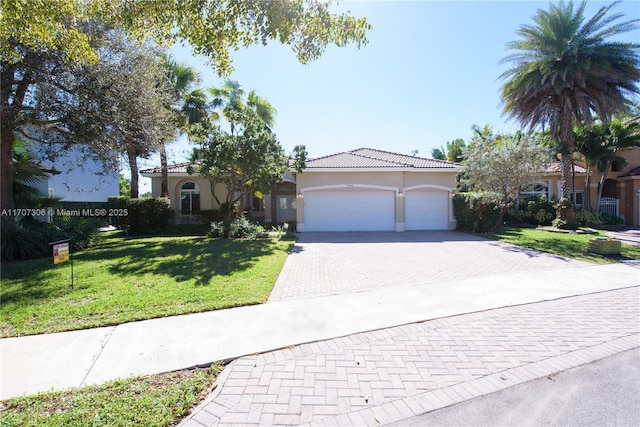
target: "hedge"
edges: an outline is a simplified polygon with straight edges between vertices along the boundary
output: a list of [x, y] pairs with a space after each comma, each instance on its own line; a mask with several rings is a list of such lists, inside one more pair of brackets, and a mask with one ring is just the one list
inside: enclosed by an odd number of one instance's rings
[[124, 229], [130, 235], [142, 235], [153, 234], [163, 227], [167, 226], [171, 215], [170, 200], [166, 198], [146, 198], [132, 199], [128, 197], [110, 197], [108, 201], [110, 214], [111, 212], [110, 222], [114, 225]]
[[494, 229], [499, 213], [499, 208], [495, 201], [495, 197], [492, 194], [482, 193], [464, 192], [466, 193], [457, 193], [453, 195], [453, 208], [458, 230], [474, 232], [486, 232]]

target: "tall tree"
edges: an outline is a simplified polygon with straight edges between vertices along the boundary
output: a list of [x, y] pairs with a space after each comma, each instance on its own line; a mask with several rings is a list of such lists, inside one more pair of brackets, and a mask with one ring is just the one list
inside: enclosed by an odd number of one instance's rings
[[[188, 130], [189, 126], [202, 120], [206, 115], [206, 96], [202, 90], [194, 87], [200, 82], [198, 73], [194, 68], [184, 64], [178, 63], [170, 57], [166, 57], [164, 61], [167, 77], [171, 87], [173, 95], [169, 108], [175, 116], [177, 125], [176, 132], [179, 135]], [[163, 139], [160, 143], [159, 151], [161, 164], [161, 197], [170, 197], [168, 189], [168, 164], [166, 150], [166, 143]]]
[[[208, 141], [209, 149], [219, 150], [216, 162], [220, 162], [223, 157], [225, 162], [238, 162], [237, 169], [242, 169], [247, 164], [229, 153], [219, 158], [220, 152], [232, 149], [245, 147], [246, 152], [238, 153], [243, 157], [250, 157], [254, 160], [262, 158], [261, 150], [270, 145], [281, 147], [272, 131], [277, 111], [269, 101], [252, 90], [245, 96], [245, 91], [239, 82], [232, 80], [226, 80], [221, 88], [209, 88], [209, 93], [213, 98], [210, 104], [212, 110], [211, 119], [218, 124], [218, 129]], [[246, 195], [250, 189], [258, 194], [267, 192], [277, 181], [273, 182], [269, 181], [269, 187], [258, 185], [259, 181], [255, 179], [250, 179], [241, 185], [227, 178], [220, 180], [220, 171], [214, 180], [239, 189], [246, 185], [245, 191], [235, 190], [239, 194]], [[280, 173], [278, 180], [282, 178], [284, 171], [280, 171], [280, 167], [274, 168], [285, 157], [270, 155], [264, 165], [254, 164], [250, 167], [255, 169], [251, 174], [255, 174], [262, 170], [271, 169]], [[229, 138], [224, 138], [219, 125], [222, 121], [226, 121], [230, 128]], [[263, 142], [256, 146], [248, 145], [241, 141], [263, 138]], [[299, 161], [299, 154], [304, 151], [304, 147], [296, 147], [296, 161]], [[212, 181], [211, 169], [201, 169]], [[256, 129], [262, 125], [265, 133], [254, 134]], [[211, 155], [203, 154], [206, 150], [201, 149], [198, 155], [205, 155], [211, 159]], [[265, 135], [273, 135], [273, 141], [269, 142]], [[238, 181], [242, 181], [246, 176], [236, 175]], [[213, 148], [217, 140], [221, 145], [217, 148]], [[239, 197], [240, 204], [244, 201], [244, 197]], [[237, 200], [227, 200], [227, 204]], [[216, 186], [212, 185], [212, 193]]]
[[[199, 138], [199, 147], [194, 149], [191, 159], [191, 165], [188, 169], [189, 173], [197, 173], [209, 180], [211, 193], [221, 209], [227, 213], [227, 219], [231, 219], [237, 212], [234, 207], [236, 203], [252, 192], [267, 193], [281, 180], [289, 165], [289, 161], [275, 135], [258, 115], [247, 107], [242, 110], [227, 110], [227, 120], [234, 124], [234, 133], [227, 133], [218, 125], [203, 131]], [[217, 184], [224, 184], [224, 198], [216, 190]]]
[[519, 133], [514, 136], [501, 137], [500, 139], [492, 138], [484, 140], [477, 138], [472, 147], [467, 150], [462, 165], [463, 185], [469, 186], [473, 191], [486, 192], [494, 195], [500, 210], [495, 227], [496, 231], [500, 229], [506, 212], [517, 200], [521, 192], [530, 188], [532, 184], [540, 180], [549, 162], [550, 156], [549, 149], [540, 144], [533, 136]]
[[505, 112], [520, 123], [532, 129], [537, 126], [547, 127], [553, 139], [560, 142], [564, 149], [561, 154], [562, 170], [562, 196], [569, 198], [572, 188], [572, 156], [574, 151], [573, 126], [591, 125], [596, 115], [605, 125], [613, 114], [625, 108], [627, 95], [638, 92], [637, 82], [640, 78], [640, 70], [638, 66], [638, 43], [609, 42], [609, 38], [637, 28], [639, 19], [619, 22], [623, 15], [618, 13], [610, 14], [616, 3], [601, 7], [595, 15], [587, 20], [584, 15], [586, 0], [576, 7], [572, 1], [555, 5], [551, 5], [548, 11], [538, 10], [533, 19], [535, 25], [524, 25], [516, 32], [522, 39], [506, 44], [514, 52], [503, 59], [502, 63], [513, 65], [499, 77], [505, 82], [500, 90]]
[[464, 140], [460, 138], [450, 141], [446, 142], [446, 149], [443, 147], [433, 149], [431, 154], [434, 159], [445, 160], [453, 162], [461, 162], [463, 157], [464, 151], [466, 144]]
[[[366, 33], [371, 27], [364, 18], [356, 18], [348, 14], [335, 14], [331, 12], [332, 2], [295, 0], [274, 2], [258, 0], [204, 0], [200, 1], [166, 0], [127, 1], [123, 0], [60, 0], [54, 1], [0, 0], [0, 48], [1, 82], [0, 86], [2, 111], [0, 141], [0, 205], [6, 209], [14, 208], [12, 152], [15, 132], [20, 132], [35, 124], [48, 124], [53, 114], [35, 115], [33, 94], [39, 91], [38, 86], [50, 84], [63, 94], [59, 98], [59, 110], [64, 110], [79, 95], [58, 81], [63, 69], [68, 73], [79, 65], [95, 64], [99, 58], [98, 46], [92, 32], [97, 22], [103, 23], [106, 28], [119, 29], [141, 41], [150, 36], [163, 43], [185, 41], [193, 46], [195, 53], [206, 56], [219, 74], [228, 75], [232, 70], [230, 52], [244, 46], [266, 42], [271, 39], [290, 45], [302, 64], [320, 57], [325, 47], [330, 44], [342, 46], [353, 42], [359, 47], [367, 43]], [[87, 142], [92, 139], [77, 137], [75, 143]], [[65, 139], [71, 144], [70, 135]]]
[[106, 127], [100, 129], [102, 146], [111, 148], [111, 157], [119, 153], [127, 161], [131, 174], [131, 198], [138, 198], [138, 181], [139, 177], [137, 159], [147, 157], [158, 149], [159, 144], [175, 129], [173, 116], [165, 107], [172, 96], [172, 89], [164, 79], [165, 70], [161, 63], [162, 53], [152, 44], [134, 44], [120, 31], [109, 31], [105, 38], [104, 46], [100, 50], [101, 56], [98, 64], [83, 67], [83, 71], [77, 79], [79, 91], [85, 95], [79, 102], [84, 113], [72, 120], [72, 125], [81, 133], [86, 124], [87, 114], [105, 114]]
[[446, 160], [446, 150], [441, 146], [440, 148], [436, 148], [432, 149], [431, 155], [433, 159], [444, 160]]

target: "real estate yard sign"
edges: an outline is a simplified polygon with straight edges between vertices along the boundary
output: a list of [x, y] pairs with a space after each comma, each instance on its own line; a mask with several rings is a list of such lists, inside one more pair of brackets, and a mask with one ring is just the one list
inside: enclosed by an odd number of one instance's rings
[[53, 244], [53, 258], [54, 264], [56, 264], [70, 260], [69, 259], [69, 241], [63, 243]]
[[70, 261], [71, 267], [71, 286], [73, 289], [74, 283], [73, 260], [71, 255], [70, 244], [71, 239], [67, 239], [59, 241], [50, 243], [51, 246], [53, 246], [53, 260], [54, 264], [64, 263], [62, 262]]

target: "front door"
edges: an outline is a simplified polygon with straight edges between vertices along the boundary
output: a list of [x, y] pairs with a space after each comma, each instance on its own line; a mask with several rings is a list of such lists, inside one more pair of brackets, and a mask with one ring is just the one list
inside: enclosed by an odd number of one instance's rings
[[276, 223], [283, 223], [296, 220], [296, 195], [276, 195]]

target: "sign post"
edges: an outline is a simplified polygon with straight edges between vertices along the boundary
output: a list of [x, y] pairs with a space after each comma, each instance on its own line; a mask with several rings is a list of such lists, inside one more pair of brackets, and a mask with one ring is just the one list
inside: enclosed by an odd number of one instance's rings
[[63, 262], [70, 261], [71, 271], [71, 286], [73, 289], [74, 283], [74, 279], [73, 260], [71, 252], [71, 239], [62, 240], [50, 243], [51, 246], [53, 246], [53, 258], [54, 264], [58, 264]]

